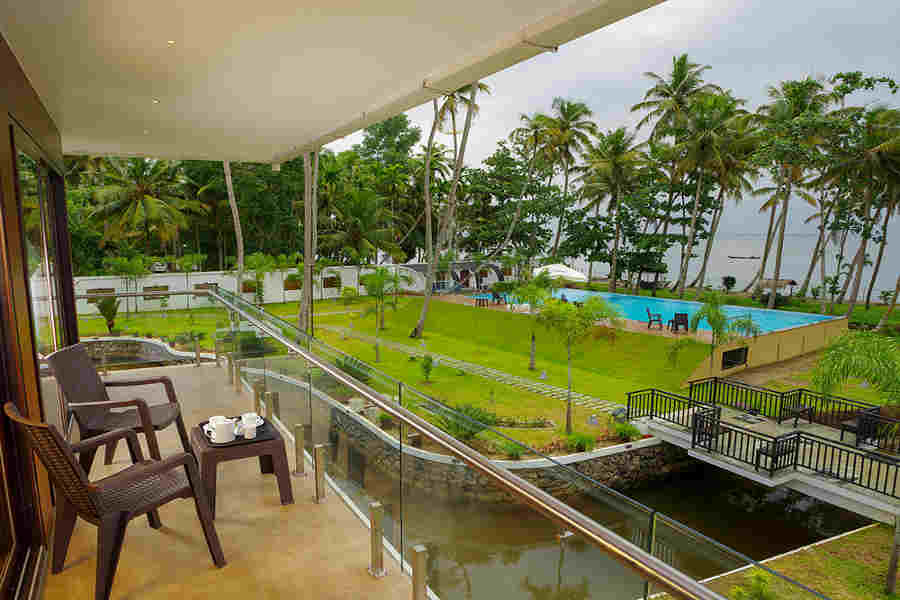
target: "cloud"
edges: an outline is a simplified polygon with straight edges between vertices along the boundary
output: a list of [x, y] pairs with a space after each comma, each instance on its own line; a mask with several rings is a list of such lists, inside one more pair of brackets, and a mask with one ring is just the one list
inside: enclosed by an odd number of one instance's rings
[[[629, 112], [649, 86], [645, 71], [668, 72], [673, 56], [687, 52], [693, 61], [713, 66], [706, 78], [748, 100], [749, 109], [766, 102], [766, 88], [782, 80], [857, 70], [900, 78], [895, 57], [900, 56], [900, 37], [896, 32], [900, 17], [900, 4], [895, 0], [871, 0], [862, 4], [849, 0], [824, 0], [792, 2], [784, 0], [671, 0], [563, 46], [557, 53], [546, 53], [485, 79], [494, 92], [478, 99], [482, 111], [474, 123], [466, 156], [467, 164], [478, 165], [517, 124], [520, 114], [549, 110], [554, 96], [583, 100], [593, 109], [595, 120], [602, 129], [635, 125], [641, 116]], [[740, 206], [732, 207], [723, 215], [722, 232], [764, 231], [767, 219], [758, 213], [758, 199], [746, 198]], [[427, 132], [431, 122], [430, 104], [408, 111], [411, 120]], [[802, 206], [792, 212], [789, 228], [804, 231], [803, 220], [812, 212]], [[360, 132], [328, 145], [337, 152], [360, 141]], [[872, 101], [873, 97], [860, 97], [858, 102]], [[449, 137], [438, 141], [449, 144]]]

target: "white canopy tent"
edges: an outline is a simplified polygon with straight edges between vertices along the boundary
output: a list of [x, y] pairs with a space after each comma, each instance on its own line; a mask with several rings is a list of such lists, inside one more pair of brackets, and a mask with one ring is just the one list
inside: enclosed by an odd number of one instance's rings
[[552, 264], [535, 268], [533, 271], [533, 276], [537, 276], [541, 273], [545, 272], [553, 279], [561, 279], [572, 282], [579, 282], [583, 283], [588, 281], [587, 276], [582, 273], [571, 268], [563, 264]]
[[462, 0], [451, 4], [405, 0], [261, 0], [249, 3], [230, 0], [67, 0], [15, 0], [0, 7], [0, 30], [60, 131], [62, 149], [67, 154], [151, 156], [161, 158], [223, 160], [280, 163], [546, 51], [661, 2], [656, 0]]

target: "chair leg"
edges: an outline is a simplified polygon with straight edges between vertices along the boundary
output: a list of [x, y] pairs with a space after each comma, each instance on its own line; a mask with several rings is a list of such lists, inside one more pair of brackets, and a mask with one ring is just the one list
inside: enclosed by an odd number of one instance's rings
[[101, 519], [98, 529], [98, 545], [97, 566], [95, 588], [95, 600], [109, 600], [112, 586], [120, 555], [128, 519], [126, 513], [116, 513], [106, 516]]
[[114, 459], [115, 454], [118, 444], [118, 440], [112, 442], [105, 445], [104, 462], [105, 465], [111, 465]]
[[194, 454], [182, 416], [179, 414], [176, 419], [176, 426], [184, 451], [192, 455], [193, 456]]
[[57, 494], [56, 516], [54, 533], [52, 565], [51, 570], [53, 574], [59, 573], [63, 570], [69, 544], [77, 518], [77, 514], [76, 510], [62, 494]]
[[198, 469], [194, 461], [188, 461], [185, 465], [186, 472], [192, 489], [196, 512], [204, 533], [212, 560], [217, 567], [224, 567], [226, 563], [220, 541], [213, 522], [213, 517], [203, 484], [200, 479]]

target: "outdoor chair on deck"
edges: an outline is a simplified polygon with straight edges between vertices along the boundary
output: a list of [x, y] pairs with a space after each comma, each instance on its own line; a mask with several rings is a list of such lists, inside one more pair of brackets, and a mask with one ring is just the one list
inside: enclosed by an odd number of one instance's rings
[[651, 313], [648, 307], [646, 309], [648, 320], [648, 330], [652, 327], [653, 324], [658, 324], [661, 331], [663, 328], [663, 326], [661, 318], [662, 317], [661, 313]]
[[[68, 444], [54, 426], [25, 419], [11, 402], [4, 405], [5, 413], [23, 432], [46, 469], [56, 489], [56, 511], [51, 568], [54, 574], [62, 571], [73, 530], [79, 516], [98, 527], [98, 539], [95, 591], [95, 600], [105, 600], [109, 598], [128, 522], [136, 517], [146, 514], [151, 527], [158, 530], [161, 526], [157, 508], [177, 498], [193, 498], [212, 560], [218, 568], [226, 564], [194, 456], [181, 452], [162, 461], [144, 460], [137, 436], [131, 428], [118, 429], [75, 444]], [[91, 483], [75, 457], [76, 453], [95, 452], [98, 446], [118, 440], [125, 438], [134, 464], [119, 472]]]
[[[66, 423], [69, 418], [69, 413], [73, 414], [79, 426], [81, 440], [86, 440], [113, 430], [124, 428], [144, 433], [151, 457], [157, 460], [161, 459], [159, 447], [155, 433], [175, 423], [184, 451], [193, 454], [171, 378], [160, 376], [104, 382], [100, 378], [83, 344], [74, 344], [51, 354], [46, 358], [67, 400]], [[109, 398], [106, 387], [138, 386], [150, 384], [163, 384], [169, 402], [150, 406], [141, 398], [114, 402]], [[80, 454], [80, 461], [85, 473], [89, 474], [98, 445]], [[106, 445], [105, 464], [111, 464], [117, 442], [117, 439]], [[115, 412], [110, 409], [132, 407], [127, 411]]]
[[670, 331], [676, 333], [683, 327], [685, 331], [689, 331], [690, 327], [688, 317], [688, 313], [675, 313], [673, 319], [669, 320], [668, 325]]
[[800, 440], [796, 435], [789, 434], [775, 439], [770, 443], [765, 443], [756, 450], [754, 465], [756, 471], [759, 471], [763, 457], [768, 458], [769, 464], [768, 471], [774, 476], [774, 472], [787, 465], [785, 462], [785, 457], [792, 456], [798, 451]]

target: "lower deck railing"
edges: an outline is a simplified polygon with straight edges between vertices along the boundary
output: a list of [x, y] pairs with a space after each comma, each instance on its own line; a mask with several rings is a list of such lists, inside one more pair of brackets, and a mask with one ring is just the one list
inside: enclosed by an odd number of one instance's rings
[[[848, 444], [804, 431], [794, 431], [777, 437], [752, 430], [723, 420], [720, 406], [654, 389], [646, 389], [628, 394], [628, 415], [630, 419], [645, 417], [662, 420], [691, 429], [691, 446], [745, 464], [774, 476], [787, 470], [805, 469], [864, 489], [895, 498], [900, 498], [897, 485], [900, 474], [900, 456], [894, 456], [874, 450], [864, 450]], [[714, 399], [709, 393], [709, 386], [703, 385], [698, 396], [705, 400]], [[740, 388], [733, 385], [732, 391]]]

